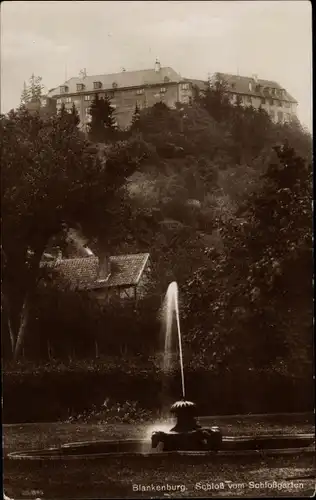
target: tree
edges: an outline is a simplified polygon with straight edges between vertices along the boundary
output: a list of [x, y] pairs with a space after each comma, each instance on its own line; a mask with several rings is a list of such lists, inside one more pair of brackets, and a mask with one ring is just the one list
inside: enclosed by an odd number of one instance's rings
[[136, 102], [134, 113], [133, 114], [131, 128], [136, 130], [137, 128], [138, 130], [140, 119], [140, 111], [138, 106]]
[[36, 114], [31, 114], [24, 108], [1, 117], [0, 126], [2, 149], [2, 214], [3, 218], [2, 233], [2, 260], [3, 282], [2, 293], [7, 314], [13, 355], [15, 359], [19, 357], [26, 333], [29, 311], [40, 275], [40, 264], [43, 252], [50, 238], [61, 230], [64, 223], [74, 225], [83, 219], [86, 224], [95, 220], [94, 207], [103, 211], [107, 205], [124, 183], [126, 179], [144, 157], [144, 153], [140, 144], [122, 143], [118, 146], [109, 147], [106, 152], [100, 151], [84, 140], [69, 114], [61, 114], [44, 121]]
[[78, 110], [75, 105], [75, 103], [73, 103], [71, 113], [71, 117], [75, 126], [76, 126], [77, 128], [80, 123], [80, 119], [79, 115]]
[[25, 81], [24, 80], [23, 90], [21, 94], [21, 98], [20, 101], [22, 106], [26, 104], [30, 101], [31, 97], [31, 94], [29, 89], [27, 86]]
[[251, 326], [257, 325], [259, 339], [257, 344], [258, 354], [266, 363], [271, 357], [271, 347], [274, 351], [274, 356], [284, 357], [297, 367], [297, 358], [302, 365], [310, 359], [312, 314], [312, 285], [311, 281], [312, 269], [312, 168], [287, 143], [275, 147], [276, 159], [269, 167], [264, 177], [263, 190], [251, 195], [241, 215], [246, 215], [251, 224], [245, 243], [245, 248], [250, 257], [247, 280], [251, 297], [255, 296], [249, 322]]
[[195, 98], [200, 105], [201, 106], [208, 111], [209, 114], [218, 122], [228, 122], [231, 112], [232, 108], [227, 91], [227, 82], [221, 79], [220, 75], [216, 74], [213, 80], [210, 79], [204, 84], [204, 88], [200, 89], [200, 92], [196, 93]]
[[286, 144], [281, 147], [275, 147], [275, 155], [256, 190], [252, 190], [236, 212], [220, 224], [223, 247], [221, 252], [209, 250], [210, 264], [199, 269], [186, 286], [187, 320], [193, 338], [211, 358], [213, 351], [225, 358], [229, 366], [242, 363], [252, 369], [267, 368], [271, 370], [277, 369], [290, 374], [302, 374], [307, 365], [311, 369], [312, 281], [312, 213], [311, 209], [312, 187], [312, 168]]
[[25, 105], [33, 99], [34, 100], [40, 99], [42, 95], [43, 86], [42, 83], [42, 77], [32, 74], [29, 80], [29, 84], [27, 86], [25, 82], [24, 81], [24, 85], [23, 90], [21, 96], [21, 105]]
[[88, 128], [89, 130], [89, 139], [93, 142], [104, 143], [109, 141], [113, 139], [116, 130], [115, 119], [114, 115], [115, 109], [111, 105], [111, 99], [107, 96], [101, 98], [96, 94], [95, 98], [91, 105], [90, 111], [91, 121]]
[[75, 128], [78, 127], [79, 123], [80, 123], [80, 119], [78, 111], [75, 105], [75, 103], [72, 104], [72, 108], [68, 110], [66, 108], [65, 103], [62, 103], [60, 109], [58, 110], [58, 114], [61, 123], [67, 123]]

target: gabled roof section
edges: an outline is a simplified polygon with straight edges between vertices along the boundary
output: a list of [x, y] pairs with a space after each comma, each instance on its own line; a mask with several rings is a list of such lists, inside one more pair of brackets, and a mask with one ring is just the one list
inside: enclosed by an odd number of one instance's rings
[[95, 282], [96, 282], [98, 277], [99, 261], [98, 257], [92, 256], [92, 257], [60, 259], [54, 261], [44, 262], [41, 263], [41, 267], [52, 271], [57, 274], [55, 279], [58, 285], [68, 287], [73, 290], [76, 289], [82, 290], [87, 289]]
[[49, 97], [60, 95], [60, 86], [64, 85], [68, 86], [68, 94], [77, 93], [77, 84], [84, 84], [85, 88], [84, 92], [95, 91], [93, 84], [93, 82], [101, 82], [102, 88], [97, 90], [102, 93], [102, 90], [113, 90], [113, 84], [117, 85], [117, 89], [121, 88], [140, 87], [150, 85], [172, 83], [177, 83], [182, 80], [181, 76], [174, 70], [170, 67], [162, 67], [158, 72], [153, 69], [130, 71], [125, 71], [118, 73], [88, 76], [84, 77], [74, 77], [52, 90], [48, 94]]
[[56, 274], [56, 281], [61, 286], [68, 286], [73, 290], [91, 290], [106, 287], [126, 287], [138, 285], [149, 259], [149, 253], [141, 253], [137, 254], [132, 254], [113, 256], [109, 257], [111, 273], [106, 281], [98, 282], [99, 262], [98, 257], [93, 256], [80, 258], [58, 259], [54, 261], [42, 262], [41, 267], [49, 270], [53, 270]]
[[[253, 96], [256, 95], [260, 97], [267, 97], [275, 98], [281, 100], [286, 100], [294, 103], [298, 103], [278, 82], [261, 79], [254, 80], [254, 77], [249, 77], [230, 74], [222, 73], [216, 73], [216, 76], [226, 82], [229, 86], [229, 90], [234, 93]], [[264, 90], [266, 88], [273, 88], [279, 90], [285, 90], [284, 98], [279, 97], [270, 95], [268, 97]], [[261, 85], [261, 91], [256, 91], [256, 85]], [[249, 85], [250, 81], [253, 85], [251, 92], [249, 89]], [[233, 83], [234, 88], [230, 87]]]
[[134, 286], [138, 284], [149, 259], [149, 253], [141, 253], [139, 254], [131, 254], [115, 256], [110, 257], [111, 271], [108, 281], [107, 285], [108, 287], [125, 286]]

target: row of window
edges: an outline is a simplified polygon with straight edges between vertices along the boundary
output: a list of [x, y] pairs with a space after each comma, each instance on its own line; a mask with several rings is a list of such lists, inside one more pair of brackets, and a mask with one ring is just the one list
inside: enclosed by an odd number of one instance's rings
[[[65, 97], [64, 99], [60, 98], [57, 99], [57, 104], [61, 104], [63, 102], [67, 103], [71, 103], [72, 102], [72, 98], [70, 97]], [[88, 94], [90, 95], [85, 95], [84, 98], [85, 101], [90, 101], [94, 99], [94, 95], [92, 94]], [[136, 90], [136, 95], [143, 95], [144, 93], [144, 88], [141, 88]], [[163, 94], [167, 92], [167, 90], [165, 87], [161, 87], [160, 90], [160, 94]], [[77, 99], [77, 97], [74, 98]]]
[[[98, 81], [94, 81], [93, 84], [93, 90], [102, 89], [102, 82]], [[78, 92], [86, 90], [85, 89], [85, 84], [83, 83], [77, 83], [76, 85], [76, 89]], [[69, 91], [69, 87], [67, 85], [63, 85], [61, 86], [60, 87], [60, 93], [66, 93]], [[182, 90], [188, 90], [190, 86], [189, 87], [189, 83], [183, 83], [181, 86]], [[164, 76], [164, 83], [166, 83], [170, 82], [170, 78], [166, 76], [165, 78]], [[114, 81], [112, 84], [112, 88], [117, 88], [118, 86], [117, 82]]]
[[[290, 108], [292, 106], [291, 105], [288, 101], [284, 102], [277, 100], [272, 99], [260, 98], [261, 100], [261, 105], [265, 105], [268, 104], [272, 106], [274, 105], [274, 106]], [[252, 104], [252, 96], [238, 96], [247, 103]], [[237, 96], [236, 94], [232, 94], [232, 98], [235, 100], [237, 100]], [[258, 98], [253, 98], [256, 99]]]
[[282, 111], [278, 111], [276, 115], [276, 113], [274, 110], [270, 110], [269, 113], [270, 117], [273, 119], [275, 119], [277, 115], [277, 120], [280, 122], [287, 121], [288, 123], [291, 119], [291, 115], [288, 113], [283, 113]]
[[[281, 98], [281, 99], [284, 98], [285, 94], [285, 90], [283, 89], [277, 89], [273, 88], [265, 87], [259, 84], [254, 85], [252, 81], [248, 83], [248, 88], [250, 92], [258, 92], [256, 93], [263, 92], [269, 95]], [[236, 87], [236, 82], [232, 83], [231, 82], [231, 87], [233, 91]], [[223, 83], [222, 79], [219, 83]]]
[[[82, 83], [77, 83], [76, 86], [76, 90], [77, 92], [84, 91], [86, 86]], [[69, 87], [65, 85], [60, 87], [60, 92], [61, 94], [68, 93], [69, 91]], [[94, 90], [101, 89], [102, 87], [102, 83], [100, 82], [93, 82], [93, 86]], [[189, 90], [190, 88], [190, 84], [188, 83], [182, 83], [181, 86], [181, 90]], [[144, 93], [144, 89], [142, 88], [143, 89], [138, 89], [136, 92], [138, 95]], [[162, 93], [167, 91], [168, 90], [164, 87], [163, 86], [160, 90]], [[117, 83], [113, 81], [112, 88], [117, 88]], [[171, 80], [167, 77], [164, 78], [165, 83], [169, 82]]]

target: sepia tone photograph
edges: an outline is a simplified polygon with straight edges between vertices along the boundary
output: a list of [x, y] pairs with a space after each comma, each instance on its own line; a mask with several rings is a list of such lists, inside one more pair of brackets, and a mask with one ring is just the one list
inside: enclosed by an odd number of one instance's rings
[[169, 498], [308, 498], [316, 496], [313, 332], [312, 5], [306, 0], [258, 1], [14, 1], [1, 2], [1, 332], [3, 495], [4, 500], [63, 500]]

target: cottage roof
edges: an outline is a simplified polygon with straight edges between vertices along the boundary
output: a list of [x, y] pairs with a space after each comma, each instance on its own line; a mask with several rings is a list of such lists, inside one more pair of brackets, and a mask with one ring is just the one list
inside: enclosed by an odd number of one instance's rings
[[71, 289], [90, 290], [102, 287], [121, 287], [136, 286], [139, 282], [149, 258], [149, 253], [141, 253], [137, 254], [131, 254], [112, 256], [109, 257], [111, 272], [106, 281], [98, 282], [99, 264], [99, 258], [95, 256], [84, 257], [80, 258], [58, 259], [53, 262], [42, 262], [40, 267], [54, 270], [58, 275], [58, 281], [61, 285], [63, 283], [69, 285]]
[[[73, 77], [66, 81], [62, 86], [68, 86], [68, 94], [77, 93], [77, 84], [85, 84], [84, 92], [94, 91], [94, 82], [100, 82], [102, 86], [101, 92], [103, 89], [108, 90], [115, 88], [119, 88], [140, 87], [148, 85], [162, 84], [167, 83], [166, 80], [170, 82], [178, 82], [182, 81], [181, 76], [174, 70], [170, 67], [161, 67], [160, 71], [155, 71], [155, 69], [151, 69], [132, 71], [123, 71], [119, 73], [96, 75], [81, 77]], [[50, 90], [48, 94], [49, 97], [55, 96], [60, 94], [60, 85], [54, 89]]]

